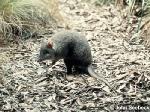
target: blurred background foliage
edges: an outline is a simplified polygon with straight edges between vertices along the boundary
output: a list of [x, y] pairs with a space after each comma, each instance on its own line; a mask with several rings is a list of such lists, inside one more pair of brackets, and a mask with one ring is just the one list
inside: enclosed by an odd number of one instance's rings
[[[59, 23], [60, 26], [60, 23], [64, 23], [64, 20], [60, 13], [58, 0], [0, 0], [0, 40], [3, 39], [26, 38], [32, 37], [37, 35], [38, 33], [42, 35], [42, 32], [50, 29], [51, 28], [56, 28]], [[150, 9], [150, 0], [84, 0], [82, 1], [86, 1], [89, 3], [94, 3], [96, 6], [100, 7], [103, 5], [112, 5], [112, 4], [116, 6], [121, 10], [127, 9], [123, 12], [122, 10], [123, 15], [127, 15], [130, 20], [130, 16], [134, 16], [138, 18], [137, 29], [133, 38], [139, 39], [141, 35], [146, 40], [150, 40], [148, 36], [149, 36], [150, 28], [150, 13], [149, 15]]]
[[58, 21], [63, 21], [63, 18], [62, 18], [58, 8], [58, 1], [56, 0], [0, 0], [0, 38], [9, 38], [10, 40], [10, 37], [21, 38], [28, 38], [34, 36], [37, 32], [38, 30], [38, 33], [50, 28], [55, 28], [57, 24]]
[[97, 6], [110, 5], [114, 4], [112, 5], [117, 6], [114, 8], [118, 8], [121, 13], [122, 16], [123, 14], [123, 18], [127, 18], [129, 22], [130, 21], [134, 19], [133, 18], [137, 20], [137, 27], [130, 40], [132, 44], [132, 41], [135, 45], [135, 43], [139, 43], [138, 44], [144, 41], [144, 43], [147, 47], [150, 46], [150, 0], [89, 0]]

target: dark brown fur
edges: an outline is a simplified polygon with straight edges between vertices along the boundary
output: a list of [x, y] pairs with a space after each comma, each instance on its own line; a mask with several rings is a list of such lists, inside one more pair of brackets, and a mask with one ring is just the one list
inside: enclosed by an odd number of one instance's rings
[[65, 31], [58, 33], [52, 37], [50, 41], [42, 46], [40, 50], [39, 62], [40, 61], [42, 61], [48, 59], [52, 60], [53, 65], [54, 64], [60, 59], [64, 59], [64, 62], [66, 66], [67, 70], [67, 74], [71, 74], [72, 73], [72, 69], [74, 66], [75, 70], [80, 71], [87, 73], [88, 73], [92, 76], [102, 81], [108, 85], [110, 87], [109, 83], [101, 76], [97, 75], [93, 70], [91, 66], [92, 60], [91, 50], [87, 40], [84, 36], [76, 32], [68, 31]]

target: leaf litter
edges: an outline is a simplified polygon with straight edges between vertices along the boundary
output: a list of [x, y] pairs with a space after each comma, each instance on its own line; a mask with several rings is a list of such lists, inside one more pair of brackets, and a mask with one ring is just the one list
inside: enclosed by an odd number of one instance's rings
[[[37, 112], [48, 112], [61, 111], [65, 112], [98, 110], [111, 112], [112, 111], [117, 112], [121, 111], [116, 109], [118, 105], [119, 106], [127, 105], [129, 104], [135, 106], [150, 106], [149, 102], [150, 98], [149, 92], [150, 86], [150, 62], [149, 64], [150, 55], [149, 50], [144, 47], [144, 45], [134, 45], [130, 44], [128, 40], [131, 36], [130, 32], [134, 24], [128, 24], [127, 20], [123, 19], [118, 11], [113, 5], [97, 7], [91, 4], [86, 3], [79, 0], [69, 0], [65, 1], [61, 0], [60, 3], [61, 12], [64, 17], [69, 18], [69, 23], [72, 29], [84, 33], [90, 44], [92, 50], [93, 60], [93, 65], [97, 73], [104, 76], [114, 87], [117, 92], [115, 94], [102, 82], [100, 82], [93, 78], [87, 75], [75, 74], [69, 79], [71, 80], [66, 80], [66, 69], [62, 60], [58, 62], [53, 66], [51, 66], [50, 61], [46, 61], [41, 64], [37, 62], [37, 57], [39, 53], [39, 49], [41, 45], [43, 38], [37, 39], [29, 39], [17, 45], [9, 45], [13, 46], [14, 50], [2, 51], [3, 56], [4, 58], [0, 60], [2, 64], [0, 68], [0, 110], [5, 111]], [[58, 31], [63, 29], [59, 28]], [[52, 36], [53, 34], [48, 35]]]

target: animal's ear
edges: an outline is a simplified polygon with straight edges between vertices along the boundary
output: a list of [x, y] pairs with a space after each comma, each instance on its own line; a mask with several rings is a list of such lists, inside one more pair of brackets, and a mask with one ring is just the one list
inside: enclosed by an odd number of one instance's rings
[[48, 42], [47, 46], [48, 48], [52, 48], [53, 47], [53, 43], [52, 42]]
[[53, 46], [53, 43], [50, 37], [48, 40], [48, 42], [47, 47], [50, 48], [54, 47]]

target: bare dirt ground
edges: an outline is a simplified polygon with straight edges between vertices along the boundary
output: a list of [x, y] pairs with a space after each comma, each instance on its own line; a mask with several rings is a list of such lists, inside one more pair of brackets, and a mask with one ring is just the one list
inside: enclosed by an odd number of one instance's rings
[[[84, 34], [88, 40], [92, 49], [93, 61], [93, 65], [97, 73], [104, 76], [107, 79], [117, 92], [114, 92], [102, 82], [100, 82], [93, 78], [85, 74], [83, 75], [79, 74], [73, 77], [68, 81], [63, 77], [66, 73], [66, 69], [61, 59], [52, 68], [50, 65], [51, 61], [46, 61], [44, 65], [37, 62], [37, 57], [39, 53], [39, 49], [43, 38], [34, 38], [19, 42], [19, 45], [10, 45], [7, 50], [3, 48], [0, 53], [2, 58], [0, 61], [1, 64], [0, 69], [1, 76], [0, 95], [0, 111], [11, 112], [81, 112], [123, 112], [121, 111], [128, 112], [129, 110], [132, 112], [149, 112], [150, 110], [150, 71], [150, 52], [142, 45], [138, 45], [130, 44], [129, 39], [132, 35], [130, 31], [135, 28], [135, 24], [129, 23], [124, 18], [123, 20], [118, 10], [113, 6], [107, 6], [99, 7], [75, 0], [69, 0], [65, 2], [61, 0], [60, 7], [62, 15], [66, 17], [65, 22], [69, 24], [72, 30], [75, 30]], [[53, 36], [53, 32], [52, 34], [48, 36]], [[62, 30], [61, 28], [56, 31]]]

